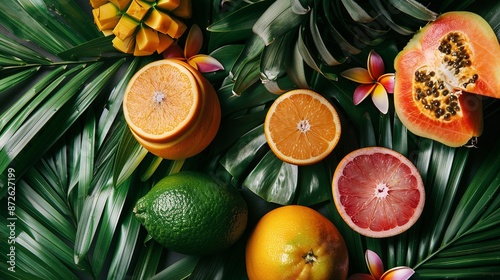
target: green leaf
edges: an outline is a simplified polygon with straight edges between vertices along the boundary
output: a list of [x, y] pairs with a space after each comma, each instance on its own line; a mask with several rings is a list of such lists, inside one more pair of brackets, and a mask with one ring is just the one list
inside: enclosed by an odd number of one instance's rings
[[233, 87], [233, 93], [236, 95], [241, 95], [244, 91], [248, 89], [257, 82], [260, 78], [260, 57], [255, 57], [255, 58], [247, 62], [239, 68], [239, 71], [235, 75], [235, 79]]
[[[108, 279], [124, 279], [127, 275], [128, 269], [131, 265], [132, 257], [137, 246], [139, 232], [141, 225], [135, 217], [133, 211], [127, 211], [120, 229], [118, 239], [108, 273]], [[149, 190], [143, 187], [138, 193], [137, 199], [142, 196]]]
[[[477, 221], [485, 211], [485, 207], [496, 192], [500, 187], [498, 183], [500, 179], [500, 159], [496, 155], [496, 151], [499, 150], [497, 145], [495, 150], [491, 151], [482, 163], [480, 168], [474, 177], [459, 203], [453, 217], [449, 223], [449, 225], [443, 239], [443, 244], [446, 244], [455, 238], [467, 232]], [[482, 205], [482, 207], [477, 207], [477, 205]]]
[[23, 8], [35, 21], [43, 23], [46, 27], [47, 30], [51, 30], [58, 37], [64, 41], [66, 41], [68, 45], [73, 45], [81, 43], [84, 39], [77, 32], [64, 22], [61, 19], [55, 12], [49, 10], [49, 6], [43, 1], [39, 0], [16, 0]]
[[150, 280], [173, 279], [187, 279], [194, 269], [198, 262], [200, 258], [199, 256], [186, 256], [180, 260], [161, 271], [150, 279]]
[[91, 40], [83, 42], [75, 46], [76, 47], [69, 48], [57, 54], [60, 57], [67, 60], [75, 60], [85, 58], [96, 58], [96, 59], [104, 57], [125, 57], [130, 55], [128, 55], [120, 52], [115, 49], [112, 43], [113, 36], [102, 36]]
[[331, 196], [331, 178], [329, 170], [329, 167], [324, 161], [313, 165], [303, 166], [298, 167], [298, 188], [296, 192], [297, 194], [297, 204], [309, 206], [313, 206], [329, 200]]
[[259, 152], [267, 143], [263, 130], [263, 125], [254, 128], [241, 137], [237, 142], [233, 144], [229, 150], [220, 160], [220, 162], [231, 175], [237, 179], [243, 179], [243, 177], [249, 169], [252, 163], [254, 163], [256, 157], [258, 156]]
[[[76, 77], [64, 85], [58, 92], [55, 98], [53, 95], [49, 103], [43, 105], [49, 107], [48, 111], [40, 109], [32, 116], [35, 123], [51, 121], [42, 130], [38, 125], [36, 131], [27, 131], [25, 129], [15, 132], [25, 134], [35, 139], [28, 148], [24, 148], [21, 154], [16, 157], [15, 161], [18, 166], [17, 168], [21, 174], [31, 163], [34, 159], [38, 159], [52, 144], [56, 142], [63, 133], [67, 131], [70, 127], [92, 103], [99, 95], [108, 82], [120, 67], [124, 60], [118, 60], [106, 69], [101, 69], [102, 73], [95, 77], [93, 81], [85, 85], [78, 94], [74, 96], [73, 102], [68, 103], [63, 106], [61, 103], [72, 99], [65, 97], [65, 93], [74, 94], [72, 86], [78, 86], [85, 81], [88, 75], [100, 68], [98, 64], [96, 67], [90, 67], [89, 71], [83, 70], [74, 77]], [[6, 154], [10, 155], [9, 160], [2, 161], [0, 164], [0, 170], [4, 170], [3, 164], [7, 167], [14, 155], [11, 149], [10, 153], [0, 149], [0, 159]], [[53, 114], [52, 110], [60, 108], [57, 114]], [[38, 119], [34, 116], [43, 117], [43, 120]], [[15, 143], [14, 152], [18, 148]], [[22, 142], [28, 142], [23, 138]], [[14, 141], [14, 137], [9, 141]], [[53, 103], [52, 98], [56, 99]], [[28, 125], [32, 125], [28, 121]]]
[[[281, 0], [277, 0], [267, 9], [253, 26], [252, 28], [253, 32], [260, 36], [266, 45], [268, 45], [273, 42], [276, 38], [281, 36], [300, 25], [304, 19], [304, 15], [308, 11], [301, 11], [304, 9], [299, 1]], [[300, 14], [296, 12], [300, 10]]]
[[37, 241], [33, 239], [25, 233], [20, 233], [16, 239], [17, 248], [19, 248], [18, 254], [16, 256], [16, 266], [21, 267], [27, 272], [38, 277], [41, 277], [45, 279], [78, 279], [78, 277], [56, 258], [42, 247], [40, 245]]
[[39, 221], [43, 222], [46, 227], [55, 232], [58, 232], [63, 237], [69, 240], [73, 240], [75, 232], [73, 222], [69, 217], [60, 212], [46, 200], [42, 197], [30, 186], [21, 180], [18, 185], [19, 189], [19, 196], [17, 200], [17, 205], [22, 208]]
[[0, 11], [0, 24], [8, 29], [12, 34], [16, 34], [17, 37], [24, 40], [33, 42], [50, 53], [55, 54], [64, 51], [69, 45], [63, 38], [56, 35], [47, 28], [43, 23], [44, 22], [36, 19], [29, 13], [15, 0], [5, 0], [10, 3], [4, 3], [3, 7]]
[[272, 151], [268, 151], [266, 154], [246, 178], [243, 185], [266, 200], [266, 201], [283, 205], [291, 204], [294, 198], [297, 187], [298, 179], [298, 166], [286, 163], [277, 158]]
[[[20, 97], [4, 112], [0, 116], [0, 131], [16, 116], [18, 125], [12, 127], [15, 131], [21, 124], [43, 99], [41, 91], [45, 89], [48, 85], [54, 81], [57, 77], [59, 81], [64, 80], [60, 76], [64, 70], [64, 67], [57, 67], [39, 79], [36, 84], [35, 84]], [[0, 142], [0, 147], [3, 147], [5, 145]], [[28, 103], [32, 106], [26, 107]], [[48, 95], [49, 91], [44, 91]]]
[[265, 47], [265, 45], [261, 39], [255, 34], [252, 36], [250, 36], [245, 44], [243, 49], [239, 55], [231, 68], [230, 74], [234, 80], [237, 80], [245, 65], [259, 60], [262, 53]]
[[92, 268], [95, 275], [99, 275], [100, 274], [106, 260], [103, 256], [107, 256], [112, 246], [113, 238], [117, 232], [117, 229], [124, 206], [132, 180], [128, 179], [118, 189], [114, 190], [108, 198], [99, 229], [95, 242], [95, 248], [93, 252], [93, 256], [91, 259]]
[[121, 141], [116, 152], [116, 157], [114, 162], [113, 181], [114, 185], [118, 187], [129, 177], [138, 166], [144, 158], [148, 152], [143, 146], [139, 144], [132, 134], [129, 129], [125, 129], [123, 132]]
[[[287, 71], [286, 64], [290, 54], [290, 46], [295, 38], [296, 33], [292, 32], [288, 32], [278, 38], [270, 44], [264, 47], [260, 61], [260, 75], [262, 83], [265, 84], [271, 82], [276, 82], [280, 78], [286, 75]], [[279, 92], [273, 92], [276, 93], [281, 93]]]
[[411, 35], [415, 32], [414, 31], [404, 26], [402, 26], [394, 22], [393, 18], [390, 13], [383, 5], [380, 0], [370, 0], [370, 3], [381, 13], [382, 19], [383, 21], [395, 31], [400, 34], [406, 36]]
[[323, 33], [320, 32], [317, 21], [317, 9], [315, 8], [311, 10], [310, 23], [309, 21], [310, 29], [310, 33], [313, 40], [315, 46], [323, 62], [330, 66], [335, 66], [343, 63], [347, 58], [336, 59], [332, 54], [326, 45], [326, 38], [323, 40], [323, 36], [327, 37], [330, 34], [322, 35]]
[[7, 77], [0, 79], [0, 96], [4, 94], [6, 91], [15, 86], [20, 84], [24, 81], [25, 81], [29, 78], [39, 70], [39, 67], [35, 67], [22, 71], [18, 72]]
[[34, 112], [28, 120], [24, 122], [22, 126], [12, 135], [6, 144], [4, 149], [0, 154], [0, 161], [4, 162], [4, 164], [0, 165], [0, 170], [4, 170], [7, 164], [20, 153], [23, 148], [28, 144], [30, 140], [34, 138], [37, 132], [48, 123], [51, 118], [70, 100], [72, 96], [76, 94], [85, 81], [102, 65], [98, 64], [94, 64], [83, 69], [78, 73], [60, 89], [47, 100], [44, 104], [44, 106]]
[[374, 20], [374, 18], [369, 15], [361, 6], [354, 1], [352, 0], [341, 0], [342, 3], [345, 8], [353, 20], [356, 22], [368, 23]]
[[[22, 65], [30, 63], [36, 64], [40, 64], [44, 65], [50, 63], [50, 59], [46, 58], [45, 56], [34, 50], [28, 47], [13, 41], [12, 39], [8, 37], [4, 34], [0, 34], [0, 51], [1, 55], [5, 57], [9, 57], [16, 60], [12, 65]], [[9, 66], [9, 64], [5, 64], [5, 66]]]
[[405, 0], [401, 1], [395, 0], [389, 0], [388, 2], [394, 6], [395, 8], [408, 15], [417, 19], [425, 21], [432, 21], [436, 19], [438, 14], [432, 11], [420, 3], [414, 0]]
[[80, 213], [83, 207], [83, 203], [88, 195], [90, 188], [92, 177], [94, 174], [94, 163], [95, 149], [94, 151], [95, 143], [95, 136], [96, 124], [95, 115], [93, 110], [89, 110], [86, 117], [83, 131], [82, 135], [81, 148], [81, 153], [79, 165], [79, 171], [77, 191], [77, 204], [74, 205], [76, 215], [78, 219]]
[[263, 1], [257, 1], [251, 4], [247, 5], [228, 13], [215, 21], [207, 27], [207, 30], [211, 32], [239, 32], [247, 30], [251, 30], [253, 26], [256, 22], [259, 17], [263, 14], [272, 3], [272, 1], [267, 0]]
[[75, 264], [79, 264], [81, 260], [85, 257], [90, 248], [103, 213], [108, 198], [112, 193], [114, 189], [111, 183], [105, 184], [102, 182], [91, 194], [86, 200], [81, 214], [81, 218], [78, 223], [75, 240], [74, 257]]
[[108, 99], [104, 105], [104, 108], [98, 120], [97, 135], [97, 139], [98, 147], [101, 147], [109, 133], [113, 124], [116, 120], [121, 112], [122, 106], [123, 96], [126, 88], [131, 78], [136, 72], [140, 65], [140, 59], [135, 57], [125, 71], [121, 74], [121, 78], [116, 84], [109, 95]]
[[74, 3], [70, 0], [44, 0], [52, 13], [52, 14], [56, 14], [61, 17], [65, 24], [69, 26], [80, 34], [84, 39], [89, 40], [98, 36], [101, 34], [94, 23], [91, 16], [83, 9], [78, 5], [80, 3]]

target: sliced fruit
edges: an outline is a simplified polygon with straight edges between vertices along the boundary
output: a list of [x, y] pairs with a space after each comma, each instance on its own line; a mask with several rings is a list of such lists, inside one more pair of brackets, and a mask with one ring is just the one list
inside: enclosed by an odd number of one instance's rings
[[355, 150], [343, 158], [335, 170], [332, 183], [332, 190], [334, 202], [338, 211], [345, 222], [355, 231], [365, 236], [377, 238], [394, 236], [407, 230], [417, 221], [423, 211], [425, 200], [425, 192], [423, 182], [417, 169], [410, 160], [393, 150], [381, 147], [368, 147]]
[[162, 53], [167, 49], [175, 42], [174, 39], [167, 35], [160, 33], [158, 33], [159, 41], [159, 43], [157, 49], [157, 53]]
[[130, 4], [132, 0], [109, 0], [109, 2], [110, 2], [117, 6], [121, 11], [125, 11], [126, 9]]
[[473, 94], [500, 98], [500, 92], [500, 59], [498, 55], [500, 48], [497, 37], [486, 21], [478, 15], [470, 12], [449, 12], [442, 15], [419, 31], [396, 57], [394, 65], [396, 71], [394, 95], [395, 110], [404, 125], [414, 134], [441, 142], [452, 147], [457, 147], [466, 144], [470, 139], [481, 135], [483, 127], [483, 121], [481, 99]]
[[115, 27], [114, 26], [113, 32], [117, 38], [118, 38], [123, 41], [128, 38], [134, 35], [139, 26], [140, 22], [127, 15], [123, 15], [120, 19]]
[[308, 207], [297, 205], [288, 205], [271, 210], [260, 219], [252, 232], [246, 246], [245, 256], [247, 275], [250, 280], [306, 279], [327, 279], [346, 280], [349, 268], [349, 260], [346, 244], [341, 234], [333, 223], [316, 210]]
[[[166, 11], [171, 11], [175, 9], [180, 5], [181, 1], [182, 0], [158, 0], [156, 6], [161, 9], [168, 10]], [[187, 1], [183, 1], [181, 2], [185, 2]]]
[[[96, 26], [102, 31], [105, 36], [114, 35], [122, 42], [116, 40], [113, 44], [117, 50], [137, 56], [145, 56], [150, 55], [156, 52], [160, 53], [167, 49], [170, 44], [180, 38], [187, 29], [187, 25], [182, 21], [191, 17], [192, 11], [192, 7], [191, 0], [91, 0], [92, 12]], [[151, 46], [156, 45], [156, 40], [153, 32], [144, 32], [143, 27], [147, 26], [162, 34], [170, 37], [170, 39], [158, 35], [160, 43], [154, 48]], [[141, 37], [133, 40], [125, 40], [130, 37]], [[135, 44], [129, 47], [128, 43]]]
[[130, 54], [134, 52], [135, 44], [135, 37], [131, 37], [133, 36], [129, 37], [124, 40], [122, 40], [117, 37], [113, 38], [112, 43], [115, 48], [120, 51], [124, 53], [130, 53]]
[[155, 29], [164, 34], [167, 34], [168, 31], [172, 21], [172, 18], [167, 13], [160, 11], [156, 9], [152, 9], [150, 14], [149, 16], [144, 22], [146, 25], [154, 29]]
[[173, 14], [178, 17], [185, 19], [191, 18], [192, 14], [192, 0], [181, 0], [178, 7], [172, 11]]
[[132, 0], [131, 3], [126, 12], [129, 15], [133, 18], [139, 21], [142, 20], [152, 6], [151, 7], [151, 3], [145, 1], [139, 0]]
[[148, 52], [148, 53], [152, 53], [157, 50], [159, 44], [159, 40], [158, 33], [157, 31], [147, 26], [141, 26], [139, 29], [138, 33], [136, 35], [136, 45], [138, 49], [138, 50]]
[[277, 157], [286, 162], [298, 165], [306, 165], [316, 163], [322, 160], [330, 154], [337, 144], [340, 138], [341, 130], [340, 119], [333, 105], [325, 98], [321, 95], [313, 91], [305, 89], [297, 89], [286, 92], [277, 98], [270, 107], [265, 119], [264, 128], [266, 139], [271, 149]]
[[217, 134], [220, 125], [221, 117], [221, 110], [217, 94], [212, 85], [196, 70], [183, 62], [179, 61], [181, 63], [192, 72], [200, 85], [200, 89], [203, 95], [202, 108], [196, 122], [192, 124], [189, 130], [185, 131], [181, 137], [173, 141], [159, 143], [149, 141], [142, 139], [136, 135], [134, 135], [140, 144], [153, 154], [160, 157], [171, 160], [177, 160], [191, 157], [201, 152], [210, 144]]
[[92, 10], [92, 12], [94, 17], [94, 21], [100, 30], [106, 30], [113, 29], [116, 25], [120, 19], [121, 15], [120, 11], [117, 6], [110, 2], [107, 3], [96, 8]]
[[90, 4], [93, 9], [97, 8], [109, 2], [109, 0], [90, 0]]
[[156, 142], [163, 142], [172, 141], [178, 138], [196, 122], [200, 111], [202, 101], [202, 97], [197, 80], [190, 71], [173, 59], [163, 59], [148, 64], [139, 70], [130, 80], [125, 92], [123, 103], [123, 109], [126, 121], [132, 130], [141, 137], [149, 141]]
[[180, 19], [173, 17], [172, 16], [172, 21], [171, 21], [168, 29], [166, 33], [171, 37], [175, 39], [181, 38], [179, 37], [182, 36], [187, 29], [187, 28], [186, 24], [181, 21]]

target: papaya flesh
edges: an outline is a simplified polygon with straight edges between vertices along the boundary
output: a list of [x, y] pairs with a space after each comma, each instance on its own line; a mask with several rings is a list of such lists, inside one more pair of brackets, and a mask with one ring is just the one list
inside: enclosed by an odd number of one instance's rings
[[394, 103], [396, 114], [409, 131], [419, 136], [435, 140], [451, 147], [461, 147], [482, 134], [483, 126], [483, 117], [481, 101], [481, 96], [500, 98], [500, 47], [497, 37], [488, 23], [480, 16], [471, 12], [459, 11], [445, 13], [419, 30], [403, 49], [396, 57], [394, 62], [395, 74]]

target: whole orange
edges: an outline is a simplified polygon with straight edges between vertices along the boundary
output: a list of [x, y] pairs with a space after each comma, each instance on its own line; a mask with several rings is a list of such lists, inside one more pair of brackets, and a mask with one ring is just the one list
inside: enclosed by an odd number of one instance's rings
[[246, 267], [248, 276], [250, 280], [264, 279], [268, 280], [281, 279], [308, 279], [312, 280], [327, 279], [343, 280], [347, 278], [348, 268], [348, 253], [344, 239], [333, 223], [316, 210], [308, 207], [296, 205], [289, 205], [276, 208], [267, 213], [259, 220], [252, 233], [246, 246]]

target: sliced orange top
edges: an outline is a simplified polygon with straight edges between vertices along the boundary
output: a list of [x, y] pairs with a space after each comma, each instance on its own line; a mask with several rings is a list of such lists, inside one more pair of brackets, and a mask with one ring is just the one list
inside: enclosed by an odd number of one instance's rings
[[123, 103], [123, 109], [126, 121], [131, 129], [140, 137], [149, 141], [158, 142], [163, 142], [175, 140], [183, 134], [197, 119], [201, 106], [201, 92], [198, 84], [193, 74], [175, 59], [163, 59], [148, 64], [139, 70], [130, 80], [125, 92]]
[[264, 127], [266, 139], [272, 151], [282, 160], [289, 163], [299, 165], [307, 165], [319, 162], [330, 154], [339, 141], [341, 130], [341, 126], [339, 117], [333, 105], [325, 98], [321, 95], [311, 90], [303, 89], [296, 89], [285, 93], [278, 97], [271, 106], [266, 116]]

